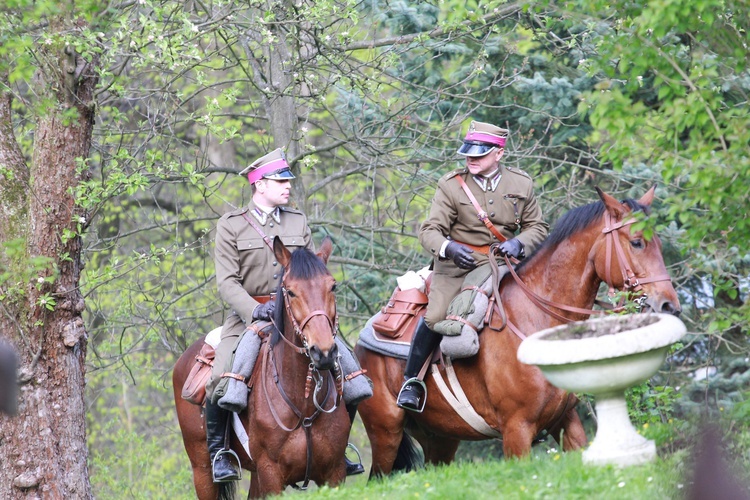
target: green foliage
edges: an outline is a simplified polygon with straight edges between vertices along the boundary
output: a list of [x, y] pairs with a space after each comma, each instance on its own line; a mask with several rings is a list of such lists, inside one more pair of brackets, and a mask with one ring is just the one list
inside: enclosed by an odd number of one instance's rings
[[[569, 208], [595, 201], [594, 184], [621, 197], [640, 197], [652, 184], [659, 184], [652, 216], [631, 226], [649, 239], [658, 234], [691, 331], [710, 332], [743, 350], [749, 322], [746, 281], [750, 264], [746, 193], [748, 128], [747, 8], [739, 1], [702, 0], [688, 4], [673, 1], [465, 2], [306, 1], [295, 4], [217, 1], [210, 4], [167, 0], [120, 3], [101, 11], [101, 1], [75, 2], [76, 13], [92, 25], [58, 34], [45, 28], [47, 19], [69, 2], [13, 0], [0, 17], [0, 73], [7, 73], [14, 111], [13, 130], [24, 156], [32, 159], [35, 119], [52, 109], [53, 99], [35, 95], [37, 63], [70, 45], [86, 60], [100, 56], [94, 144], [89, 158], [79, 158], [75, 208], [90, 214], [61, 233], [64, 243], [84, 238], [83, 275], [89, 348], [90, 443], [94, 484], [98, 497], [170, 497], [190, 490], [166, 378], [175, 360], [188, 344], [223, 321], [226, 312], [215, 290], [212, 250], [213, 229], [220, 214], [249, 201], [249, 188], [235, 173], [272, 147], [287, 147], [296, 174], [294, 202], [307, 213], [318, 243], [326, 233], [336, 241], [331, 267], [340, 284], [338, 299], [342, 331], [352, 344], [360, 327], [389, 298], [397, 276], [430, 263], [416, 238], [439, 177], [458, 165], [454, 151], [470, 119], [493, 122], [511, 129], [506, 163], [533, 174], [546, 218], [551, 222]], [[735, 410], [746, 395], [732, 384], [690, 384], [672, 377], [635, 388], [630, 395], [632, 417], [649, 432], [705, 406]], [[51, 286], [58, 271], [49, 260], [20, 265], [22, 242], [7, 241], [0, 279], [3, 301], [21, 297], [26, 286]], [[480, 490], [515, 496], [546, 496], [550, 479], [564, 457], [545, 470], [524, 472], [528, 484], [477, 479]], [[584, 479], [576, 490], [571, 477], [552, 484], [573, 496], [590, 494], [594, 479], [574, 468]], [[719, 351], [718, 341], [681, 358], [686, 371]], [[607, 492], [622, 497], [621, 481], [610, 471]], [[432, 487], [402, 485], [403, 492], [436, 495], [432, 478]], [[635, 492], [671, 496], [654, 482]], [[140, 479], [138, 490], [128, 489], [125, 477]], [[120, 434], [102, 426], [102, 421], [122, 426]], [[41, 298], [51, 313], [55, 296]], [[60, 260], [77, 263], [78, 255], [64, 254]], [[13, 174], [0, 165], [3, 180]], [[273, 107], [291, 99], [291, 108]], [[61, 117], [74, 119], [74, 107]]]
[[675, 410], [675, 402], [682, 396], [675, 388], [670, 386], [654, 386], [650, 382], [646, 382], [641, 385], [629, 388], [626, 392], [626, 397], [629, 403], [628, 412], [635, 426], [668, 421], [674, 416]]
[[583, 466], [580, 452], [558, 453], [521, 460], [470, 462], [461, 462], [451, 466], [429, 467], [419, 471], [371, 482], [364, 486], [348, 485], [337, 488], [320, 488], [307, 494], [312, 498], [369, 498], [390, 496], [424, 498], [602, 498], [638, 499], [651, 496], [661, 498], [678, 498], [686, 486], [684, 475], [686, 471], [684, 456], [675, 455], [646, 466], [625, 468]]
[[120, 427], [116, 421], [112, 421], [101, 430], [106, 435], [109, 447], [107, 453], [97, 452], [95, 447], [90, 460], [91, 480], [94, 487], [93, 493], [96, 498], [109, 499], [125, 498], [140, 499], [165, 498], [190, 498], [194, 494], [192, 484], [192, 472], [186, 455], [176, 453], [172, 442], [181, 438], [177, 435], [170, 433], [146, 437], [139, 431], [128, 430]]

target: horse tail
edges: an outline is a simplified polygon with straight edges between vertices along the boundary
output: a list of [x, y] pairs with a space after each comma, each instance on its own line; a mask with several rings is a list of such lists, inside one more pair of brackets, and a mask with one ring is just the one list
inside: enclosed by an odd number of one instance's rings
[[219, 483], [219, 492], [217, 500], [234, 500], [237, 493], [237, 481], [227, 482]]
[[424, 461], [412, 438], [404, 431], [393, 465], [393, 471], [398, 471], [409, 472], [418, 468], [424, 465]]

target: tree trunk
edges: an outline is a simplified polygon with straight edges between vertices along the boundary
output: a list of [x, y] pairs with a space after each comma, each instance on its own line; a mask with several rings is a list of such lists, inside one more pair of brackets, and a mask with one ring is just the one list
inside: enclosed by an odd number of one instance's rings
[[85, 366], [87, 339], [82, 316], [84, 301], [79, 289], [81, 269], [81, 234], [87, 224], [87, 214], [75, 205], [74, 190], [88, 174], [81, 161], [88, 158], [94, 121], [93, 91], [98, 81], [95, 70], [98, 60], [86, 61], [69, 47], [38, 48], [39, 61], [50, 61], [47, 66], [39, 68], [35, 91], [39, 96], [51, 100], [36, 122], [31, 165], [27, 165], [13, 134], [11, 96], [8, 92], [0, 96], [0, 173], [5, 174], [0, 191], [0, 239], [5, 247], [0, 257], [0, 330], [14, 345], [20, 356], [18, 415], [0, 418], [0, 437], [2, 445], [0, 456], [0, 498], [71, 498], [84, 499], [92, 497], [87, 466], [88, 454], [86, 445]]

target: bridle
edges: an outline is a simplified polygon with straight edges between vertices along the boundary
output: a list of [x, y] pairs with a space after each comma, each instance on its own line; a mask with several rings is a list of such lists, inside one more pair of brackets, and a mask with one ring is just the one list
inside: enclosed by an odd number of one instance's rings
[[[670, 275], [665, 274], [649, 277], [637, 278], [626, 258], [625, 254], [619, 239], [615, 234], [620, 228], [625, 227], [637, 221], [633, 218], [615, 223], [612, 218], [610, 212], [605, 212], [604, 217], [605, 226], [602, 232], [607, 236], [605, 241], [606, 245], [605, 256], [605, 270], [606, 282], [609, 288], [608, 294], [612, 298], [615, 293], [615, 289], [611, 275], [611, 260], [613, 247], [620, 265], [620, 269], [623, 279], [623, 290], [639, 293], [642, 289], [642, 284], [664, 281], [671, 281]], [[642, 309], [648, 297], [646, 294], [642, 294], [636, 300]]]
[[[608, 293], [610, 300], [614, 299], [616, 288], [612, 279], [612, 255], [616, 254], [623, 280], [623, 290], [638, 294], [634, 301], [640, 312], [644, 307], [649, 296], [642, 292], [642, 284], [672, 280], [667, 274], [641, 278], [637, 278], [626, 258], [624, 250], [617, 235], [617, 231], [636, 222], [634, 218], [618, 222], [614, 222], [609, 212], [605, 212], [603, 234], [605, 234], [605, 281], [609, 288]], [[570, 306], [546, 299], [538, 295], [525, 284], [517, 274], [509, 257], [505, 254], [504, 259], [512, 277], [529, 299], [538, 307], [551, 316], [566, 323], [575, 321], [559, 313], [554, 309], [585, 315], [603, 314], [616, 312], [620, 312], [625, 309], [624, 297], [617, 305], [599, 301], [594, 301], [603, 307], [602, 311]], [[511, 330], [522, 339], [526, 337], [515, 325], [503, 318]], [[499, 249], [500, 243], [495, 243], [490, 246], [490, 255], [499, 255]], [[500, 283], [493, 283], [493, 289], [497, 293]], [[495, 260], [490, 258], [491, 264]], [[494, 280], [497, 273], [493, 273]]]
[[[284, 390], [278, 370], [273, 348], [269, 345], [266, 349], [263, 359], [262, 376], [262, 384], [267, 404], [275, 421], [279, 427], [288, 432], [296, 431], [300, 426], [304, 429], [306, 438], [307, 458], [304, 482], [301, 486], [292, 485], [296, 488], [304, 490], [308, 487], [313, 456], [312, 451], [312, 435], [311, 430], [313, 423], [321, 413], [331, 414], [339, 407], [343, 393], [343, 375], [339, 361], [334, 362], [333, 374], [329, 370], [329, 377], [332, 383], [326, 385], [326, 391], [323, 401], [327, 401], [330, 395], [332, 386], [336, 387], [337, 395], [332, 407], [328, 409], [323, 408], [318, 401], [324, 378], [311, 361], [309, 362], [305, 385], [304, 400], [309, 399], [311, 387], [314, 383], [315, 387], [313, 391], [312, 398], [315, 409], [311, 415], [305, 417], [302, 412], [294, 403]], [[325, 317], [331, 329], [334, 340], [339, 330], [338, 312], [336, 312], [333, 319], [323, 310], [315, 310], [310, 313], [299, 323], [295, 317], [291, 308], [288, 291], [282, 279], [280, 287], [286, 312], [295, 334], [301, 340], [301, 347], [288, 338], [273, 320], [272, 321], [282, 340], [297, 353], [311, 359], [308, 342], [303, 332], [305, 328], [313, 317], [320, 316]], [[289, 409], [294, 413], [297, 418], [296, 424], [290, 427], [283, 423], [274, 406], [268, 391], [267, 380], [269, 364], [276, 387]]]

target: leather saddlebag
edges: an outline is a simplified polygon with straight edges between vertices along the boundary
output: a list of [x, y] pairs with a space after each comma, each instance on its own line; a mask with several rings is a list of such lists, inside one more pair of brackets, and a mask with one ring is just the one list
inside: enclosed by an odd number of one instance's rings
[[396, 287], [389, 301], [373, 319], [372, 328], [378, 333], [393, 338], [397, 338], [414, 329], [420, 316], [423, 316], [428, 302], [428, 295], [416, 288], [405, 290]]
[[211, 375], [212, 371], [213, 362], [215, 355], [215, 350], [210, 344], [204, 343], [199, 354], [195, 357], [196, 361], [184, 383], [181, 396], [189, 402], [200, 406], [204, 403], [206, 396], [206, 385]]

